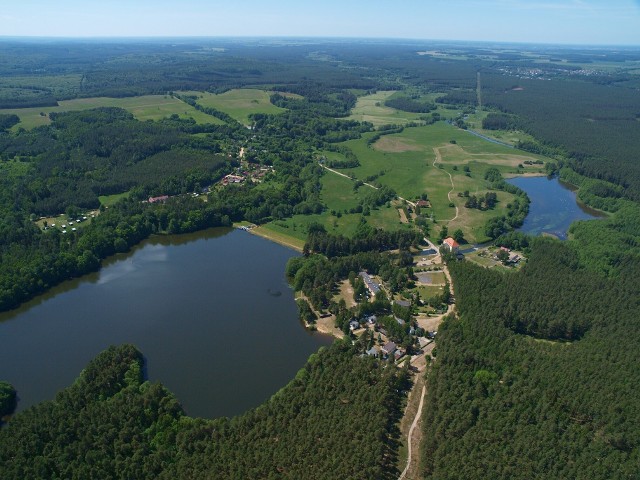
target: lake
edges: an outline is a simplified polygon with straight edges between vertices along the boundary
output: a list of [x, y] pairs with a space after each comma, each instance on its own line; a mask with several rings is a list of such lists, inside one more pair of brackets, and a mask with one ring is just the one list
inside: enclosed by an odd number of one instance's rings
[[0, 379], [12, 383], [19, 392], [19, 410], [45, 399], [52, 399], [58, 390], [70, 385], [89, 361], [111, 344], [133, 343], [145, 355], [148, 379], [162, 383], [174, 393], [189, 415], [209, 418], [236, 415], [260, 404], [291, 380], [313, 352], [332, 341], [330, 337], [306, 331], [298, 320], [293, 294], [284, 277], [285, 264], [296, 252], [243, 231], [227, 229], [213, 229], [188, 235], [155, 237], [142, 243], [131, 252], [108, 259], [100, 272], [67, 282], [13, 311], [0, 314]]
[[531, 201], [528, 214], [520, 230], [528, 234], [537, 235], [544, 233], [550, 234], [562, 239], [566, 239], [569, 227], [574, 221], [594, 219], [604, 217], [605, 215], [580, 203], [576, 197], [575, 188], [557, 178], [539, 177], [517, 177], [506, 181], [526, 191]]

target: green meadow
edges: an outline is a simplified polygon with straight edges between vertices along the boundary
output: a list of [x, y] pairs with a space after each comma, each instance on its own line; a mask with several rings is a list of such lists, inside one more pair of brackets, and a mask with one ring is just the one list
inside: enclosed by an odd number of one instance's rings
[[[451, 230], [461, 228], [470, 242], [485, 241], [483, 227], [488, 219], [506, 213], [506, 205], [513, 199], [513, 195], [497, 191], [498, 203], [495, 209], [484, 211], [464, 208], [465, 199], [457, 196], [458, 192], [468, 191], [472, 194], [484, 193], [489, 189], [483, 175], [489, 167], [497, 167], [504, 176], [526, 173], [540, 175], [544, 165], [524, 165], [525, 160], [534, 161], [544, 158], [489, 142], [443, 122], [439, 122], [433, 125], [407, 128], [401, 133], [383, 136], [370, 147], [366, 142], [374, 133], [364, 134], [363, 138], [342, 143], [358, 156], [361, 166], [342, 171], [357, 178], [361, 179], [384, 172], [376, 181], [391, 187], [401, 196], [411, 201], [416, 200], [422, 193], [426, 193], [433, 206], [425, 212], [434, 218], [439, 226], [431, 230], [436, 235], [444, 224]], [[463, 170], [466, 166], [469, 170], [468, 174]], [[456, 205], [459, 209], [456, 217]]]
[[322, 224], [329, 233], [340, 234], [351, 236], [355, 233], [363, 217], [369, 226], [390, 230], [407, 229], [412, 227], [406, 224], [401, 224], [399, 215], [396, 207], [383, 205], [377, 209], [372, 209], [369, 215], [365, 217], [360, 213], [344, 213], [352, 208], [356, 207], [368, 192], [372, 191], [371, 187], [362, 186], [355, 192], [353, 188], [354, 182], [351, 180], [327, 171], [322, 178], [322, 201], [327, 205], [327, 209], [320, 214], [308, 215], [295, 215], [290, 218], [274, 221], [263, 228], [281, 235], [289, 236], [302, 241], [306, 240], [309, 225], [315, 223]]
[[377, 93], [362, 96], [357, 99], [357, 103], [348, 119], [364, 122], [364, 121], [372, 123], [376, 127], [389, 124], [404, 124], [417, 120], [422, 114], [411, 113], [398, 110], [384, 105], [384, 102], [396, 93], [395, 91], [378, 91]]
[[59, 105], [54, 107], [39, 107], [16, 109], [0, 109], [0, 114], [17, 114], [21, 122], [13, 128], [21, 128], [30, 129], [51, 123], [48, 114], [54, 112], [58, 113], [68, 111], [86, 110], [101, 107], [118, 107], [126, 109], [133, 114], [135, 118], [142, 121], [149, 120], [158, 120], [176, 114], [181, 118], [192, 118], [199, 124], [211, 123], [216, 124], [222, 123], [219, 119], [203, 113], [176, 98], [160, 95], [149, 95], [145, 96], [120, 98], [98, 97], [58, 101]]
[[196, 95], [198, 104], [204, 107], [211, 107], [226, 113], [244, 125], [250, 124], [249, 115], [258, 113], [267, 114], [277, 114], [285, 110], [270, 103], [270, 93], [266, 91], [255, 89], [234, 89], [221, 94], [213, 94], [206, 92], [181, 92], [182, 94], [191, 95]]

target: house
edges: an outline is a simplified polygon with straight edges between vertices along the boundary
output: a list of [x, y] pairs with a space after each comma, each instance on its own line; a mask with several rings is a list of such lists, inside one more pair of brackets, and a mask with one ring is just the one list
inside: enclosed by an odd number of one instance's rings
[[427, 200], [419, 200], [416, 204], [416, 206], [422, 208], [431, 206]]
[[393, 342], [389, 342], [382, 347], [382, 351], [385, 355], [389, 355], [394, 353], [396, 350], [396, 344]]
[[446, 250], [451, 253], [457, 253], [459, 249], [459, 245], [457, 241], [451, 237], [448, 237], [444, 239], [442, 244], [445, 249]]
[[151, 203], [163, 202], [167, 200], [170, 197], [167, 195], [160, 195], [162, 196], [153, 197], [149, 197], [148, 202]]
[[377, 322], [377, 317], [376, 315], [372, 315], [366, 318], [366, 322], [370, 325], [375, 325]]
[[365, 353], [369, 356], [378, 357], [380, 352], [376, 346], [374, 346]]
[[394, 300], [394, 303], [399, 306], [405, 308], [410, 308], [411, 306], [411, 301], [401, 300]]
[[403, 357], [405, 355], [405, 351], [398, 349], [394, 352], [394, 357], [396, 361]]
[[362, 271], [358, 274], [363, 280], [366, 286], [372, 295], [374, 296], [380, 291], [380, 287], [379, 284], [375, 283], [370, 276], [366, 272]]
[[355, 320], [351, 320], [349, 323], [349, 327], [351, 331], [357, 330], [360, 326], [359, 322]]

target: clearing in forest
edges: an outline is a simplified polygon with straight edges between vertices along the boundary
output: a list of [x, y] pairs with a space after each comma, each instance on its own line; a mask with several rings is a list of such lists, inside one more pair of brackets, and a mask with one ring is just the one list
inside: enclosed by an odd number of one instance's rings
[[418, 119], [421, 114], [406, 112], [385, 106], [385, 101], [398, 92], [394, 91], [378, 91], [377, 93], [362, 96], [357, 99], [357, 103], [348, 119], [372, 123], [375, 127], [390, 124], [405, 124]]
[[159, 120], [176, 114], [181, 118], [192, 118], [199, 124], [213, 123], [218, 124], [222, 123], [219, 119], [203, 113], [191, 106], [174, 97], [161, 95], [148, 95], [144, 96], [120, 98], [100, 97], [84, 98], [59, 101], [58, 106], [50, 107], [40, 107], [9, 109], [0, 109], [0, 114], [15, 114], [20, 118], [21, 122], [12, 128], [19, 128], [30, 129], [51, 123], [48, 114], [53, 112], [58, 113], [69, 111], [87, 110], [100, 107], [117, 107], [125, 109], [132, 113], [139, 120]]
[[221, 94], [213, 94], [206, 92], [181, 92], [181, 94], [198, 96], [196, 102], [203, 107], [211, 107], [226, 113], [239, 122], [245, 125], [250, 125], [249, 115], [258, 113], [267, 114], [277, 114], [286, 110], [278, 107], [270, 103], [270, 93], [266, 91], [257, 89], [234, 89]]

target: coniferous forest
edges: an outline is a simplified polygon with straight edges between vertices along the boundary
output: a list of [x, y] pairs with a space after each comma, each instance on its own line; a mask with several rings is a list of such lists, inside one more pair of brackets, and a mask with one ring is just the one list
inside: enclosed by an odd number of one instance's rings
[[[399, 424], [412, 382], [409, 370], [363, 355], [374, 339], [349, 336], [352, 317], [379, 313], [395, 342], [412, 348], [409, 326], [391, 316], [410, 319], [412, 311], [381, 295], [350, 310], [335, 300], [337, 283], [347, 281], [364, 296], [360, 270], [379, 276], [394, 295], [414, 282], [413, 259], [425, 234], [435, 242], [446, 230], [446, 216], [417, 213], [387, 182], [400, 152], [373, 152], [376, 141], [413, 151], [393, 137], [415, 127], [442, 126], [449, 150], [460, 146], [453, 137], [474, 122], [487, 133], [520, 136], [512, 152], [545, 156], [539, 172], [556, 175], [579, 188], [578, 199], [608, 215], [602, 220], [573, 223], [566, 242], [517, 232], [530, 210], [528, 196], [503, 180], [504, 165], [479, 174], [487, 189], [469, 196], [463, 215], [485, 215], [481, 228], [496, 244], [522, 251], [527, 261], [518, 271], [485, 267], [448, 256], [452, 281], [434, 303], [446, 304], [455, 292], [455, 308], [438, 329], [433, 365], [427, 369], [419, 468], [422, 478], [557, 478], [612, 479], [637, 478], [640, 471], [640, 324], [640, 262], [639, 77], [631, 65], [640, 60], [640, 52], [630, 49], [499, 48], [479, 45], [380, 40], [264, 42], [206, 39], [180, 42], [0, 41], [0, 290], [0, 311], [10, 310], [66, 280], [98, 270], [106, 257], [129, 249], [150, 236], [189, 232], [235, 223], [271, 225], [296, 217], [306, 236], [303, 254], [291, 260], [282, 275], [307, 298], [298, 300], [303, 316], [314, 321], [317, 313], [330, 312], [347, 338], [311, 356], [290, 383], [259, 407], [233, 418], [204, 419], [188, 417], [170, 390], [145, 378], [144, 355], [133, 345], [113, 346], [92, 360], [73, 383], [51, 399], [12, 415], [21, 394], [0, 377], [0, 478], [397, 478], [402, 469]], [[134, 98], [153, 94], [180, 105], [180, 113], [142, 121], [126, 109], [113, 106], [44, 112], [69, 100]], [[245, 119], [204, 104], [203, 97], [246, 87], [264, 92], [274, 113], [252, 113]], [[336, 168], [349, 184], [356, 203], [328, 208], [326, 168]], [[373, 108], [393, 113], [383, 125], [354, 115], [361, 97], [386, 94]], [[95, 217], [64, 233], [41, 220], [63, 214], [73, 219], [91, 210]], [[372, 227], [371, 215], [391, 211], [391, 202], [399, 202], [408, 221], [392, 220], [393, 228]], [[352, 230], [331, 229], [307, 219], [313, 216], [358, 216]], [[261, 172], [261, 179], [221, 188], [224, 177], [244, 169]], [[388, 163], [356, 178], [371, 151]], [[27, 126], [20, 116], [26, 108], [42, 109], [35, 125]], [[611, 67], [595, 73], [584, 65], [596, 58]], [[476, 182], [476, 167], [471, 161], [463, 170]], [[181, 109], [192, 109], [199, 121], [184, 116]], [[430, 196], [442, 185], [424, 185]], [[440, 164], [446, 174], [459, 168]], [[419, 197], [428, 213], [427, 195]]]

